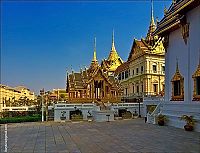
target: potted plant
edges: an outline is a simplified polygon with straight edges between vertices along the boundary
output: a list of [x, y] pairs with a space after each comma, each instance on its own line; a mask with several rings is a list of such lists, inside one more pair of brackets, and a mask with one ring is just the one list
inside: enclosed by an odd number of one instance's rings
[[157, 117], [157, 119], [158, 125], [163, 126], [164, 126], [165, 122], [169, 119], [165, 116], [167, 115], [159, 114]]
[[193, 131], [196, 120], [192, 117], [194, 116], [182, 115], [181, 118], [181, 120], [185, 120], [186, 121], [186, 125], [184, 127], [185, 130], [188, 131]]

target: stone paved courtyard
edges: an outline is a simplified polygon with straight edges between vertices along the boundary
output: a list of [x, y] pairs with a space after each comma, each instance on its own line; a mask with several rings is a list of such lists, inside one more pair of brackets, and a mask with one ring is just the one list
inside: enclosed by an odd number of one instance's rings
[[[147, 124], [146, 125], [142, 119], [136, 119], [132, 120], [123, 120], [111, 122], [95, 123], [97, 122], [75, 122], [57, 123], [53, 122], [43, 123], [38, 122], [36, 123], [24, 123], [8, 124], [7, 130], [8, 140], [8, 152], [27, 153], [44, 153], [42, 152], [51, 153], [119, 153], [127, 153], [131, 152], [140, 153], [149, 153], [147, 152], [156, 153], [190, 153], [188, 152], [200, 153], [200, 133], [196, 132], [187, 132], [182, 129], [178, 129], [173, 127], [166, 126], [162, 127], [155, 125]], [[1, 125], [1, 152], [4, 152], [5, 144], [5, 136], [4, 138], [5, 130], [5, 125]]]

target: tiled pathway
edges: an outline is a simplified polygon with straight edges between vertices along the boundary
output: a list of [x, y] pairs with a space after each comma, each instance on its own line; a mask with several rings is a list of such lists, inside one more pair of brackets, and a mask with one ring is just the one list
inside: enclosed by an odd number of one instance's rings
[[[200, 153], [200, 133], [196, 132], [187, 132], [182, 129], [178, 129], [173, 127], [166, 126], [162, 127], [155, 125], [147, 124], [146, 125], [142, 119], [135, 119], [133, 120], [123, 120], [111, 122], [105, 122], [101, 123], [93, 122], [83, 122], [73, 123], [69, 122], [63, 123], [58, 123], [52, 122], [42, 123], [38, 122], [34, 123], [25, 123], [9, 124], [7, 125], [8, 147], [8, 152], [25, 153], [69, 153], [127, 153], [131, 152], [140, 153], [188, 153], [192, 152], [196, 153]], [[5, 148], [5, 125], [1, 125], [1, 152], [4, 152]]]

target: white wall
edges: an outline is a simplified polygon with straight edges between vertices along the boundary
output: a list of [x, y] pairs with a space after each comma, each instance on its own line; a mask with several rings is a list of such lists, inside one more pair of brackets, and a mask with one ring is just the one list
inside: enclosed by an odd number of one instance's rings
[[189, 36], [187, 44], [184, 43], [181, 32], [181, 28], [178, 29], [170, 33], [169, 38], [169, 43], [166, 55], [166, 69], [165, 90], [165, 101], [169, 101], [171, 98], [172, 89], [171, 80], [176, 70], [176, 58], [178, 58], [179, 70], [181, 74], [184, 78], [184, 102], [191, 102], [193, 94], [193, 82], [192, 75], [195, 71], [197, 67], [199, 61], [200, 43], [200, 7], [198, 7], [187, 13], [187, 22], [191, 23], [190, 24], [190, 27]]
[[190, 56], [190, 69], [189, 67], [190, 77], [188, 81], [191, 83], [191, 88], [190, 93], [192, 98], [193, 96], [193, 81], [192, 76], [196, 70], [199, 63], [200, 51], [200, 6], [199, 6], [193, 10], [189, 12], [188, 11], [187, 17], [188, 21], [190, 24], [189, 38], [188, 41]]

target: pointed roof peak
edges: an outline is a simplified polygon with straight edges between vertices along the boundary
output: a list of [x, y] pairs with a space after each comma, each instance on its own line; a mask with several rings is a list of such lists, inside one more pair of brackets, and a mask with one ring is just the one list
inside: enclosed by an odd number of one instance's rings
[[153, 32], [156, 30], [156, 25], [154, 20], [153, 9], [153, 0], [151, 0], [151, 16], [149, 28], [146, 38], [147, 42], [152, 42], [152, 40], [154, 40]]
[[94, 39], [94, 46], [93, 59], [92, 61], [97, 61], [96, 54], [96, 36]]
[[155, 25], [154, 17], [153, 12], [153, 0], [151, 0], [151, 20], [150, 25], [153, 25], [151, 26]]
[[113, 27], [112, 38], [112, 44], [111, 51], [116, 51], [115, 47], [114, 36], [114, 29]]

